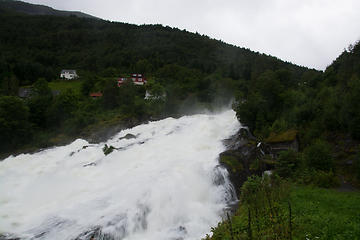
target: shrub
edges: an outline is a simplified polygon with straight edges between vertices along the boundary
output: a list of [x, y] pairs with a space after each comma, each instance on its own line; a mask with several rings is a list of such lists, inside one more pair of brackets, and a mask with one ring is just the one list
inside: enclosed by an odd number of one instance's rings
[[291, 185], [286, 181], [275, 175], [270, 176], [266, 175], [262, 178], [255, 176], [249, 177], [247, 182], [244, 183], [241, 192], [241, 204], [235, 215], [231, 219], [228, 215], [227, 220], [219, 224], [216, 228], [212, 228], [213, 236], [206, 236], [206, 239], [222, 240], [223, 239], [287, 239], [291, 238], [291, 225], [290, 206], [288, 202], [291, 191]]
[[330, 147], [324, 140], [318, 139], [313, 143], [313, 144], [308, 147], [304, 149], [303, 153], [305, 166], [316, 170], [327, 171], [331, 171], [335, 168], [335, 163], [331, 156], [331, 152]]
[[329, 188], [339, 187], [340, 185], [340, 178], [336, 176], [333, 172], [329, 172], [318, 170], [317, 171], [313, 169], [305, 169], [300, 175], [298, 179], [297, 178], [297, 183], [306, 185], [310, 185], [318, 187]]
[[275, 173], [284, 178], [288, 178], [292, 176], [295, 171], [300, 167], [302, 161], [301, 156], [301, 154], [296, 152], [294, 149], [289, 148], [289, 149], [280, 152], [280, 153], [275, 166]]
[[358, 181], [360, 182], [360, 151], [358, 151], [358, 152], [355, 156], [353, 161], [354, 163], [354, 170]]

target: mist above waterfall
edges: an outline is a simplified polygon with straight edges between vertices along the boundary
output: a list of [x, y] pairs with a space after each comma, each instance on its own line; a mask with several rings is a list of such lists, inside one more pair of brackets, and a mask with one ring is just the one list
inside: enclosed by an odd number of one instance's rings
[[[52, 148], [35, 154], [24, 154], [6, 159], [0, 163], [0, 234], [8, 234], [26, 239], [88, 239], [96, 235], [98, 239], [198, 239], [203, 237], [219, 222], [228, 203], [235, 200], [232, 187], [227, 178], [226, 170], [218, 166], [218, 155], [225, 149], [221, 141], [238, 130], [240, 126], [232, 110], [214, 115], [198, 115], [183, 117], [179, 119], [169, 118], [121, 131], [106, 142], [98, 144], [89, 144], [86, 140], [79, 139], [66, 146]], [[106, 156], [102, 149], [106, 145], [115, 149]]]

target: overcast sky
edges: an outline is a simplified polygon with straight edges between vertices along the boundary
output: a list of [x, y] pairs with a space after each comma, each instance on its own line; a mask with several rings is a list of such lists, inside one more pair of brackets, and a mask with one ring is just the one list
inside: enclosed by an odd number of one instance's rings
[[160, 24], [206, 35], [224, 42], [274, 56], [280, 59], [311, 68], [323, 70], [344, 51], [343, 50], [360, 39], [360, 0], [200, 0], [88, 0], [24, 0], [27, 2], [44, 5], [61, 10], [80, 11], [106, 20], [137, 24]]

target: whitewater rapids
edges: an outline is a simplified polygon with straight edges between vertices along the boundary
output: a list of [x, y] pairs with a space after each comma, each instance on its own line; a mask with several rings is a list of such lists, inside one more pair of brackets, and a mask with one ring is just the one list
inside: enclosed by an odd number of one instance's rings
[[[227, 178], [227, 171], [219, 166], [218, 159], [219, 153], [225, 150], [222, 140], [237, 132], [240, 127], [234, 111], [230, 110], [219, 114], [208, 115], [204, 114], [183, 117], [179, 119], [169, 118], [121, 131], [106, 142], [98, 144], [90, 144], [81, 138], [66, 146], [52, 148], [33, 154], [22, 154], [15, 157], [11, 156], [0, 162], [0, 235], [16, 237], [23, 239], [89, 239], [94, 236], [98, 239], [157, 239], [201, 239], [221, 220], [227, 204], [235, 200], [233, 188]], [[106, 156], [102, 150], [105, 144], [117, 148]], [[133, 137], [124, 138], [128, 134]]]

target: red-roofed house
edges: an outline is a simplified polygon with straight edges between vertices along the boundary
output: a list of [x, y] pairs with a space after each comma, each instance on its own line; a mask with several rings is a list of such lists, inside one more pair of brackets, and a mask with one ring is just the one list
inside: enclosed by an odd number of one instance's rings
[[[134, 84], [139, 85], [147, 85], [147, 80], [143, 74], [132, 74], [130, 78], [131, 78], [134, 83]], [[118, 80], [118, 86], [120, 86], [129, 78], [125, 77], [120, 77]]]
[[102, 93], [100, 92], [96, 93], [94, 93], [90, 94], [90, 98], [91, 97], [94, 99], [101, 97], [102, 97]]

